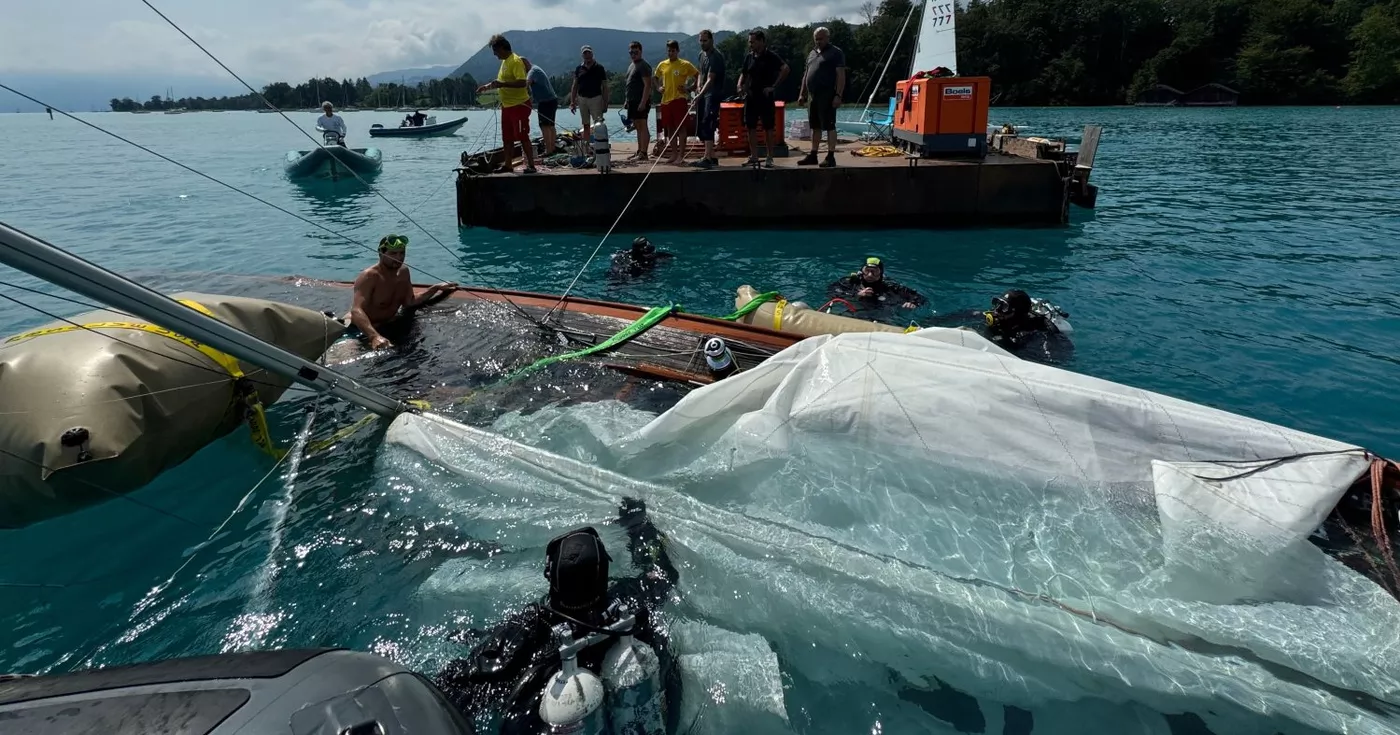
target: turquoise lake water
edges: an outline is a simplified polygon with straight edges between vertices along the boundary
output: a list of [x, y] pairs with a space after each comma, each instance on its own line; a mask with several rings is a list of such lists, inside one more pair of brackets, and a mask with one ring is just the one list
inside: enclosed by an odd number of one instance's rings
[[[820, 304], [827, 284], [874, 254], [885, 259], [889, 276], [919, 289], [939, 312], [985, 307], [992, 296], [1017, 286], [1062, 306], [1072, 316], [1075, 349], [1068, 368], [1400, 456], [1400, 405], [1390, 396], [1400, 374], [1400, 134], [1396, 108], [1191, 109], [994, 109], [991, 122], [1022, 125], [1024, 134], [1077, 137], [1085, 123], [1105, 127], [1092, 180], [1101, 188], [1096, 213], [1074, 208], [1064, 228], [841, 232], [790, 230], [767, 232], [637, 232], [624, 220], [574, 288], [578, 294], [648, 305], [677, 301], [693, 312], [727, 314], [742, 283]], [[271, 467], [237, 432], [140, 492], [142, 501], [179, 512], [181, 521], [118, 501], [18, 532], [0, 532], [0, 582], [28, 585], [3, 589], [0, 606], [0, 671], [38, 672], [258, 645], [342, 645], [367, 648], [425, 667], [444, 656], [439, 641], [452, 626], [481, 625], [515, 599], [474, 602], [467, 613], [423, 612], [411, 593], [431, 573], [432, 559], [404, 562], [404, 543], [433, 548], [421, 517], [397, 518], [359, 488], [384, 486], [374, 437], [353, 439], [333, 458], [306, 461], [291, 505], [275, 480], [257, 490], [213, 544], [196, 549]], [[151, 286], [276, 297], [290, 291], [270, 276], [350, 279], [374, 258], [364, 249], [68, 120], [32, 115], [0, 115], [0, 134], [13, 143], [0, 166], [0, 219]], [[499, 129], [491, 112], [470, 112], [471, 122], [452, 138], [374, 141], [385, 160], [373, 186], [442, 241], [436, 244], [379, 196], [356, 185], [306, 188], [284, 178], [283, 155], [311, 143], [280, 116], [242, 113], [167, 115], [85, 114], [81, 117], [370, 246], [388, 231], [410, 234], [409, 263], [419, 281], [441, 280], [558, 293], [598, 246], [598, 235], [522, 234], [456, 228], [452, 169], [461, 152], [489, 147]], [[840, 708], [841, 693], [825, 684], [789, 680], [789, 714], [803, 732], [855, 731], [890, 716], [882, 706]], [[618, 288], [607, 283], [607, 256], [639, 234], [678, 256], [648, 280]], [[370, 145], [369, 124], [396, 125], [401, 113], [347, 112], [352, 146]], [[9, 334], [49, 318], [7, 302], [0, 306], [0, 332]], [[273, 410], [275, 432], [289, 438], [309, 398], [295, 395]], [[345, 293], [324, 290], [296, 294], [307, 306], [342, 311]], [[64, 316], [82, 308], [24, 295], [0, 284], [0, 291]], [[24, 275], [0, 268], [0, 282], [50, 289]], [[326, 423], [355, 414], [339, 406], [324, 411]], [[314, 114], [292, 115], [310, 131]]]

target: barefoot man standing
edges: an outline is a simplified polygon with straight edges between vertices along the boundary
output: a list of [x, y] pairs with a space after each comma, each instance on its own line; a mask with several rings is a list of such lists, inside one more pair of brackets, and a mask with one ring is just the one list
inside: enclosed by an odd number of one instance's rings
[[355, 279], [352, 305], [349, 317], [351, 323], [369, 340], [371, 349], [392, 347], [392, 343], [377, 330], [398, 318], [401, 312], [406, 314], [458, 289], [457, 283], [442, 283], [431, 286], [420, 296], [414, 297], [409, 269], [404, 263], [408, 237], [390, 234], [381, 239], [379, 246], [379, 260], [377, 264], [366, 269]]

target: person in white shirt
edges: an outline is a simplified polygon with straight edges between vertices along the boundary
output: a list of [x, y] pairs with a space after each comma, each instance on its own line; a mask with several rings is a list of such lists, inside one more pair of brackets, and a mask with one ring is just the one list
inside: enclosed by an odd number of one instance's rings
[[333, 132], [337, 134], [339, 144], [345, 147], [345, 136], [347, 132], [347, 127], [343, 119], [334, 113], [333, 104], [327, 101], [321, 106], [325, 114], [317, 119], [316, 130], [323, 132]]

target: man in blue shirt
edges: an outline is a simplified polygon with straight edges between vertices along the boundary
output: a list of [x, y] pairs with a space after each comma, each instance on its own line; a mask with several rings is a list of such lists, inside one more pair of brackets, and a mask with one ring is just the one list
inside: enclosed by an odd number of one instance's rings
[[538, 123], [543, 135], [546, 156], [552, 155], [556, 152], [556, 139], [555, 118], [558, 106], [558, 99], [546, 72], [542, 68], [532, 64], [528, 58], [521, 58], [527, 70], [527, 87], [538, 116]]

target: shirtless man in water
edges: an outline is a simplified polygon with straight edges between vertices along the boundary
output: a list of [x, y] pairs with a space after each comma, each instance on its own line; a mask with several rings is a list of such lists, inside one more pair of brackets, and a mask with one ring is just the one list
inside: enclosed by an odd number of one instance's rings
[[376, 330], [397, 317], [401, 310], [407, 311], [421, 307], [433, 300], [449, 294], [458, 288], [457, 283], [442, 283], [431, 286], [420, 296], [414, 297], [409, 270], [404, 261], [408, 240], [407, 236], [389, 235], [379, 241], [379, 263], [364, 270], [354, 282], [354, 291], [349, 320], [369, 340], [371, 349], [390, 348], [393, 344]]

